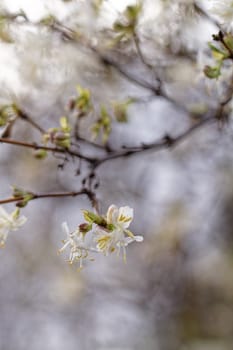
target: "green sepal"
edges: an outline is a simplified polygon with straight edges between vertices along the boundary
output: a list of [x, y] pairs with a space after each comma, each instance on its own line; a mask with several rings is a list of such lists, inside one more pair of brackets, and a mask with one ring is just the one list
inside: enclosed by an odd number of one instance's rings
[[82, 210], [84, 218], [86, 221], [92, 224], [94, 223], [101, 226], [106, 226], [106, 224], [107, 224], [105, 219], [101, 216], [94, 214], [94, 213], [87, 210]]
[[106, 227], [108, 230], [112, 232], [113, 230], [114, 232], [115, 226], [112, 224], [107, 224], [107, 227]]
[[26, 191], [15, 186], [12, 187], [13, 191], [13, 197], [16, 199], [20, 199], [16, 204], [17, 207], [25, 207], [28, 203], [31, 200], [35, 198], [35, 197], [34, 193], [27, 191]]
[[88, 224], [89, 223], [82, 223], [84, 224], [80, 224], [79, 227], [79, 231], [85, 234], [90, 231], [91, 231], [92, 227], [92, 223]]

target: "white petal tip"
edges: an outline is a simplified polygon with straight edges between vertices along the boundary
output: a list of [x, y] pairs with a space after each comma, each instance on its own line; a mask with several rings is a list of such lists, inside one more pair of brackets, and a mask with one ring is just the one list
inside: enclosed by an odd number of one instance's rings
[[65, 233], [69, 233], [69, 228], [67, 222], [63, 222], [62, 224], [62, 228], [64, 232]]
[[135, 236], [135, 241], [138, 242], [142, 242], [144, 239], [144, 237], [142, 236]]

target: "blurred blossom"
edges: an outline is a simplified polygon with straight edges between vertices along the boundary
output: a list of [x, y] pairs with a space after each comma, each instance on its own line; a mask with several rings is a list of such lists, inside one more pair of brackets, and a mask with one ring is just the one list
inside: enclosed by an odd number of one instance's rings
[[6, 210], [1, 206], [0, 207], [0, 247], [4, 247], [7, 238], [10, 231], [15, 231], [19, 229], [27, 220], [25, 216], [20, 216], [20, 212], [18, 208], [10, 214], [8, 214]]
[[62, 225], [63, 231], [67, 236], [67, 238], [62, 242], [64, 243], [63, 247], [59, 249], [59, 253], [62, 253], [66, 248], [70, 248], [70, 253], [68, 262], [72, 264], [74, 262], [79, 260], [80, 270], [83, 266], [83, 260], [87, 258], [89, 249], [86, 245], [84, 241], [84, 234], [78, 230], [76, 230], [72, 232], [70, 232], [69, 228], [66, 222], [65, 221]]
[[232, 0], [211, 0], [210, 3], [211, 8], [211, 12], [218, 17], [223, 24], [229, 28], [231, 28], [233, 23], [233, 4]]

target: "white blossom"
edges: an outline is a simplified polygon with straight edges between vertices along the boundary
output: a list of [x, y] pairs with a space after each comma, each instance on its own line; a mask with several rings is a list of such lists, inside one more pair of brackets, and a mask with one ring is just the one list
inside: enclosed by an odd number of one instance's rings
[[96, 233], [95, 231], [96, 236], [95, 240], [97, 244], [97, 249], [107, 255], [117, 250], [118, 256], [120, 253], [122, 247], [123, 250], [123, 255], [124, 261], [126, 258], [126, 247], [131, 243], [135, 241], [138, 242], [143, 242], [143, 236], [135, 236], [128, 228], [133, 218], [133, 209], [127, 206], [118, 208], [114, 205], [111, 205], [107, 212], [107, 226], [113, 229], [102, 228], [97, 226]]
[[83, 266], [83, 259], [87, 258], [89, 254], [89, 250], [93, 250], [85, 244], [85, 234], [78, 229], [72, 232], [70, 232], [67, 222], [63, 222], [62, 227], [63, 231], [66, 235], [67, 237], [63, 242], [64, 244], [62, 248], [60, 248], [58, 252], [61, 253], [65, 250], [69, 248], [70, 250], [69, 258], [68, 262], [71, 264], [76, 261], [79, 261], [79, 265], [81, 270]]
[[20, 216], [20, 212], [18, 208], [10, 214], [8, 214], [6, 210], [2, 207], [0, 205], [0, 247], [4, 247], [7, 238], [10, 231], [15, 231], [25, 223], [27, 219], [25, 216]]
[[231, 0], [212, 0], [210, 3], [211, 9], [210, 7], [210, 11], [220, 19], [223, 23], [225, 25], [229, 28], [230, 27], [232, 27], [233, 21], [233, 1]]
[[90, 257], [88, 252], [101, 253], [107, 256], [110, 253], [117, 251], [118, 256], [123, 249], [123, 257], [126, 261], [126, 247], [133, 242], [143, 242], [143, 236], [135, 236], [128, 228], [133, 218], [133, 209], [127, 206], [118, 208], [114, 205], [111, 205], [108, 210], [106, 216], [101, 216], [86, 210], [83, 210], [84, 217], [87, 222], [80, 225], [75, 231], [71, 232], [66, 222], [62, 224], [63, 231], [66, 235], [66, 239], [62, 241], [64, 243], [63, 247], [59, 249], [59, 253], [64, 252], [67, 248], [69, 251], [69, 258], [68, 262], [71, 264], [78, 261], [81, 269], [83, 266], [83, 260]]

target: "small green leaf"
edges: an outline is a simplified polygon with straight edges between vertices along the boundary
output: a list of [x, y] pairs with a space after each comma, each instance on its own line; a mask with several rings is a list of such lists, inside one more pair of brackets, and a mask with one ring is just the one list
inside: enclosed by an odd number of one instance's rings
[[43, 18], [40, 22], [42, 24], [48, 26], [53, 26], [55, 24], [56, 20], [56, 18], [52, 15], [48, 15], [48, 16]]
[[62, 131], [67, 132], [69, 132], [71, 129], [71, 127], [68, 121], [68, 118], [65, 116], [64, 116], [60, 118], [60, 123]]
[[139, 3], [135, 5], [131, 5], [127, 6], [126, 11], [125, 9], [125, 14], [128, 20], [132, 22], [136, 21], [137, 20], [140, 13], [142, 9], [142, 4]]
[[204, 69], [204, 73], [207, 77], [211, 79], [215, 79], [218, 78], [221, 74], [221, 65], [212, 67], [207, 65]]
[[0, 40], [6, 43], [13, 43], [14, 41], [12, 37], [11, 36], [10, 32], [9, 27], [5, 18], [3, 17], [1, 17], [0, 22]]
[[216, 47], [211, 43], [208, 44], [211, 49], [213, 57], [217, 60], [220, 61], [229, 57], [229, 52], [224, 49], [222, 49], [222, 50]]
[[25, 207], [28, 203], [31, 200], [36, 197], [35, 196], [34, 193], [27, 191], [24, 190], [15, 186], [12, 187], [13, 191], [13, 196], [16, 200], [18, 198], [20, 199], [16, 204], [17, 207]]
[[34, 153], [34, 157], [37, 159], [42, 159], [46, 158], [48, 154], [46, 150], [43, 150], [39, 149], [41, 150], [36, 150]]
[[15, 104], [10, 104], [12, 105], [3, 105], [0, 109], [0, 127], [3, 126], [4, 126], [9, 122], [17, 118], [18, 117], [20, 112], [18, 108]]
[[125, 25], [120, 22], [121, 21], [116, 21], [113, 26], [113, 30], [116, 32], [124, 32], [125, 30]]
[[76, 107], [77, 109], [87, 113], [88, 112], [90, 111], [92, 107], [91, 100], [91, 95], [89, 90], [87, 89], [82, 88], [79, 84], [77, 87], [77, 90], [79, 95], [76, 100]]
[[92, 6], [97, 13], [99, 12], [103, 3], [103, 0], [92, 0]]
[[124, 102], [113, 102], [113, 110], [116, 120], [121, 123], [126, 123], [128, 120], [127, 110], [129, 105], [133, 102], [132, 99], [129, 99]]
[[232, 34], [228, 34], [224, 36], [223, 40], [224, 42], [232, 53], [233, 51], [233, 36]]

